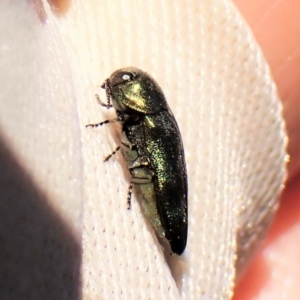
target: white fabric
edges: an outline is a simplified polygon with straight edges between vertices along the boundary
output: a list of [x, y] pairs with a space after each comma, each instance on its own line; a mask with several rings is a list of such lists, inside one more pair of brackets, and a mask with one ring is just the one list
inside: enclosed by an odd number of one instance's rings
[[[235, 259], [238, 254], [238, 271], [242, 269], [271, 220], [285, 175], [285, 136], [280, 103], [266, 63], [248, 28], [231, 2], [226, 0], [194, 1], [129, 0], [125, 1], [74, 1], [70, 11], [64, 18], [54, 17], [46, 3], [47, 21], [38, 20], [29, 2], [7, 1], [0, 1], [0, 131], [2, 140], [22, 171], [14, 173], [11, 177], [21, 178], [25, 192], [4, 193], [4, 210], [2, 236], [15, 236], [0, 258], [7, 261], [3, 280], [9, 288], [10, 278], [17, 278], [23, 284], [15, 284], [14, 289], [4, 288], [0, 293], [3, 299], [13, 294], [18, 299], [75, 299], [81, 292], [84, 299], [230, 299], [235, 279]], [[189, 231], [187, 249], [182, 257], [165, 257], [152, 229], [141, 213], [136, 198], [132, 198], [132, 211], [126, 211], [128, 176], [123, 159], [119, 153], [106, 164], [102, 159], [115, 148], [118, 142], [118, 125], [94, 129], [84, 127], [89, 123], [96, 123], [114, 116], [114, 112], [100, 107], [94, 97], [99, 85], [116, 69], [125, 66], [136, 66], [148, 72], [158, 81], [164, 92], [181, 130], [186, 155], [189, 189]], [[23, 202], [28, 189], [35, 190], [27, 198], [38, 202], [32, 206]], [[12, 202], [18, 199], [18, 214], [11, 210]], [[10, 189], [5, 174], [0, 187]], [[27, 229], [24, 241], [18, 234], [22, 228]], [[14, 228], [14, 217], [21, 219], [20, 227]], [[78, 280], [81, 265], [82, 287]], [[23, 173], [28, 175], [28, 180], [23, 181]]]

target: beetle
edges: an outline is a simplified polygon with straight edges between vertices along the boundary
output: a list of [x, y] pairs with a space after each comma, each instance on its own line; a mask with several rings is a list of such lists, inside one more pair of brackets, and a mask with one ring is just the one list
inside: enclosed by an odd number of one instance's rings
[[105, 89], [107, 102], [105, 103], [96, 95], [98, 101], [103, 107], [115, 109], [117, 118], [104, 121], [100, 123], [86, 125], [94, 127], [116, 122], [120, 123], [122, 128], [120, 145], [104, 160], [106, 161], [120, 149], [126, 161], [131, 177], [128, 195], [128, 205], [130, 209], [131, 191], [133, 187], [143, 212], [151, 223], [158, 237], [163, 242], [167, 240], [173, 253], [180, 255], [184, 252], [187, 241], [188, 224], [187, 185], [187, 173], [183, 146], [180, 132], [176, 121], [157, 82], [147, 73], [135, 67], [128, 67], [117, 70], [100, 86]]

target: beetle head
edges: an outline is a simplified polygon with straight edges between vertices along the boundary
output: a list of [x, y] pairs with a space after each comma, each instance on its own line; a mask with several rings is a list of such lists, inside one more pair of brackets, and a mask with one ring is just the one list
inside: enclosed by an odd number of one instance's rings
[[130, 67], [126, 68], [123, 68], [116, 71], [112, 74], [107, 82], [110, 90], [110, 95], [112, 98], [112, 103], [116, 110], [123, 112], [129, 109], [146, 114], [159, 112], [159, 111], [168, 109], [168, 107], [161, 89], [156, 82], [151, 76], [139, 69], [134, 67]]

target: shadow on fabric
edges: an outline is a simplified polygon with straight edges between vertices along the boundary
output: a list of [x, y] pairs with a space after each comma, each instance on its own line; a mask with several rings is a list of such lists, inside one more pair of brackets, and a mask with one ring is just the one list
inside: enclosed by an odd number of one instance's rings
[[21, 299], [40, 300], [81, 299], [81, 281], [80, 276], [81, 254], [81, 246], [69, 227], [48, 204], [48, 199], [35, 185], [28, 174], [17, 161], [2, 139], [0, 137], [0, 299]]

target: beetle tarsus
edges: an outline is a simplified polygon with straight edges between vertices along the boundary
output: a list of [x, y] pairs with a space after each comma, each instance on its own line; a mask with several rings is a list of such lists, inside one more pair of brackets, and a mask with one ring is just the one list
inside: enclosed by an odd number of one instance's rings
[[89, 124], [85, 126], [87, 127], [92, 127], [92, 128], [104, 125], [105, 124], [119, 122], [119, 119], [117, 118], [113, 119], [106, 120], [102, 122], [94, 124]]
[[118, 146], [113, 152], [105, 157], [104, 162], [108, 161], [111, 157], [117, 153], [120, 148], [120, 146]]
[[132, 187], [133, 185], [131, 181], [128, 189], [127, 202], [127, 209], [130, 210], [131, 208], [131, 203]]

